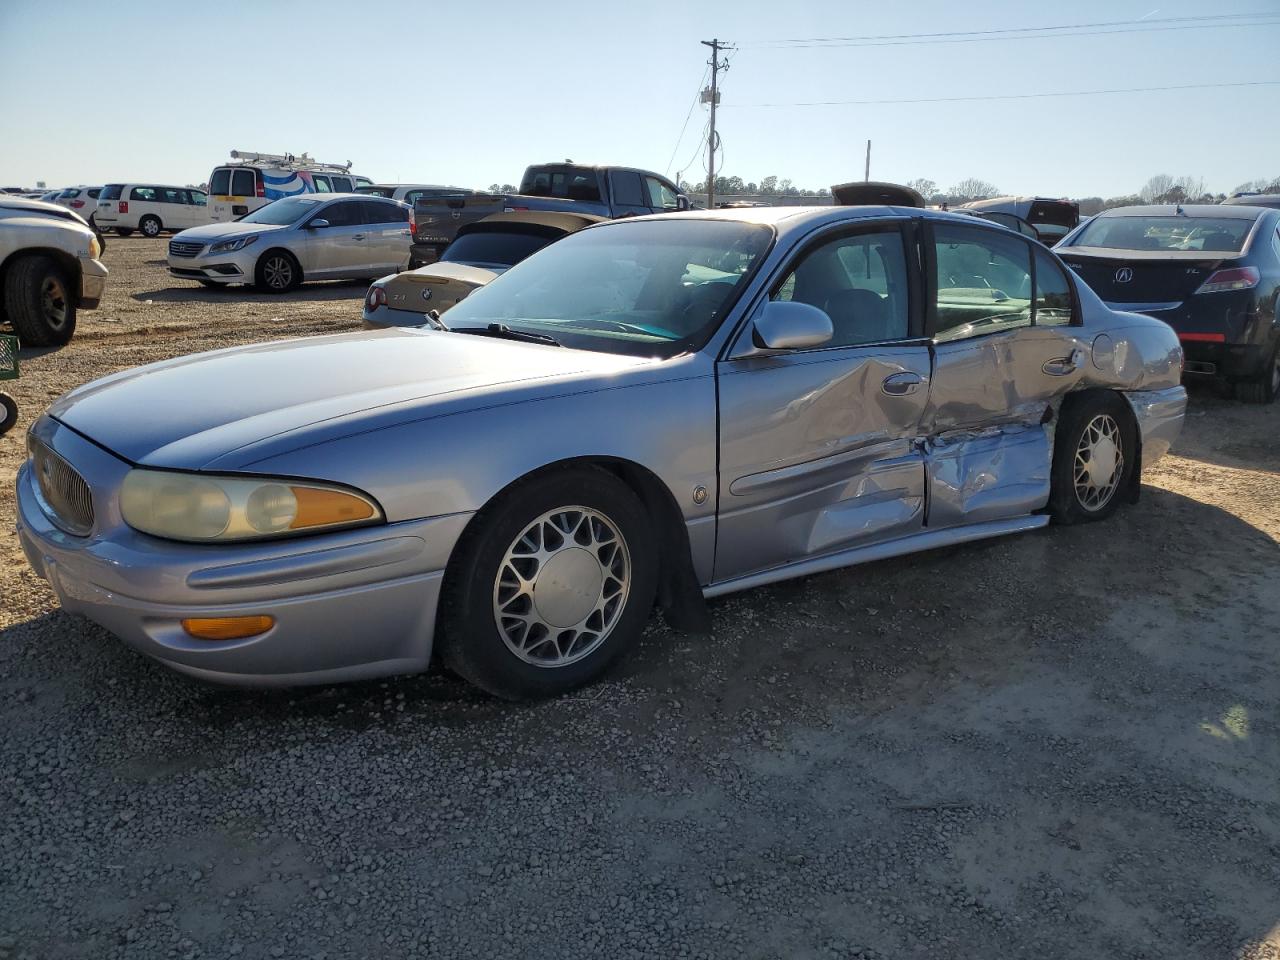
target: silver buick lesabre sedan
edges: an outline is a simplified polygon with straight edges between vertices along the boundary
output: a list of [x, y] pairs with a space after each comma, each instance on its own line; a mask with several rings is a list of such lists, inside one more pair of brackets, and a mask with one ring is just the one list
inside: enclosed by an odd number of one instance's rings
[[623, 220], [592, 226], [549, 246], [470, 295], [430, 328], [392, 329], [249, 346], [159, 363], [99, 380], [61, 397], [29, 432], [30, 458], [17, 475], [20, 538], [33, 567], [51, 583], [65, 609], [85, 614], [141, 651], [195, 677], [245, 684], [319, 683], [425, 670], [437, 644], [445, 662], [489, 692], [512, 698], [552, 695], [590, 681], [636, 641], [656, 601], [677, 625], [706, 625], [704, 597], [898, 554], [1041, 527], [1103, 518], [1138, 493], [1141, 470], [1165, 453], [1181, 427], [1185, 405], [1178, 338], [1162, 321], [1109, 309], [1042, 245], [974, 218], [895, 207], [736, 209]]

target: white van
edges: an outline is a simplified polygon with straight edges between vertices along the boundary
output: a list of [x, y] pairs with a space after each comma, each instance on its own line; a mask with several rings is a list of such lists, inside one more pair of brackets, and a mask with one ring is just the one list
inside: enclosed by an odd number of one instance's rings
[[210, 213], [212, 222], [226, 222], [238, 219], [274, 200], [303, 193], [353, 193], [358, 187], [372, 184], [371, 179], [350, 174], [350, 163], [343, 165], [314, 162], [308, 155], [274, 155], [232, 150], [230, 163], [215, 167], [207, 184], [211, 198]]
[[116, 183], [105, 185], [98, 196], [94, 220], [98, 229], [104, 231], [112, 229], [121, 236], [128, 236], [136, 230], [149, 237], [156, 237], [163, 231], [175, 232], [210, 222], [207, 193], [199, 189], [169, 185]]

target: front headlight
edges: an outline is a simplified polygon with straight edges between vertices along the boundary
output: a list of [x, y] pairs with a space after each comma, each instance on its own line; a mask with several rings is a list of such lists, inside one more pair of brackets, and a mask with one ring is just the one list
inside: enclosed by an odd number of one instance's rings
[[246, 237], [239, 237], [229, 240], [219, 242], [212, 245], [209, 249], [209, 253], [216, 253], [235, 252], [255, 243], [258, 238], [257, 234]]
[[245, 540], [289, 536], [381, 522], [384, 518], [373, 500], [357, 492], [323, 484], [282, 479], [244, 478], [135, 469], [125, 476], [120, 495], [121, 513], [126, 523], [139, 531], [167, 539], [200, 542]]

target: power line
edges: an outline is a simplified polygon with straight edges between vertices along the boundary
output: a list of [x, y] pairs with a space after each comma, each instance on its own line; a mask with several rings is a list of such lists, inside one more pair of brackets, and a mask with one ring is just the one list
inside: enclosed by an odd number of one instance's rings
[[1280, 80], [1268, 81], [1234, 82], [1210, 84], [1195, 84], [1078, 91], [930, 98], [877, 99], [741, 104], [727, 104], [734, 109], [756, 108], [835, 106], [858, 105], [894, 105], [1013, 100], [1155, 92], [1249, 87], [1280, 86]]
[[698, 105], [703, 87], [707, 77], [710, 67], [706, 67], [698, 84], [697, 90], [691, 102], [689, 110], [686, 115], [680, 134], [673, 148], [672, 154], [664, 174], [669, 176], [674, 158], [684, 138], [685, 133], [694, 108]]
[[[1280, 14], [1272, 11], [1258, 13], [1162, 18], [1146, 20], [1105, 21], [1032, 27], [908, 34], [782, 39], [743, 42], [740, 46], [798, 49], [817, 47], [904, 45], [920, 43], [944, 43], [977, 42], [1006, 39], [1041, 39], [1062, 36], [1066, 37], [1107, 33], [1137, 32], [1222, 27], [1267, 26]], [[1061, 31], [1089, 31], [1065, 33]]]

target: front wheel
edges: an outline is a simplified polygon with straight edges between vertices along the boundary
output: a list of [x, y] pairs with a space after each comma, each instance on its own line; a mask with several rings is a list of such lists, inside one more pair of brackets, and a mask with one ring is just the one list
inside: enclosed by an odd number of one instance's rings
[[286, 292], [297, 286], [302, 281], [302, 271], [296, 259], [284, 250], [269, 251], [260, 258], [255, 269], [255, 284], [259, 290], [274, 293]]
[[1057, 523], [1069, 524], [1100, 520], [1114, 512], [1127, 485], [1138, 467], [1136, 433], [1132, 417], [1124, 400], [1113, 392], [1100, 391], [1069, 399], [1062, 410], [1055, 437], [1051, 479], [1050, 514]]
[[76, 288], [66, 270], [51, 257], [40, 255], [22, 256], [7, 267], [4, 286], [4, 310], [24, 346], [33, 347], [61, 346], [69, 342], [76, 328]]
[[511, 700], [556, 696], [593, 680], [639, 639], [651, 611], [656, 587], [656, 550], [651, 521], [636, 496], [623, 482], [604, 470], [592, 468], [553, 472], [522, 483], [477, 515], [450, 562], [441, 612], [441, 648], [445, 665], [491, 694]]

